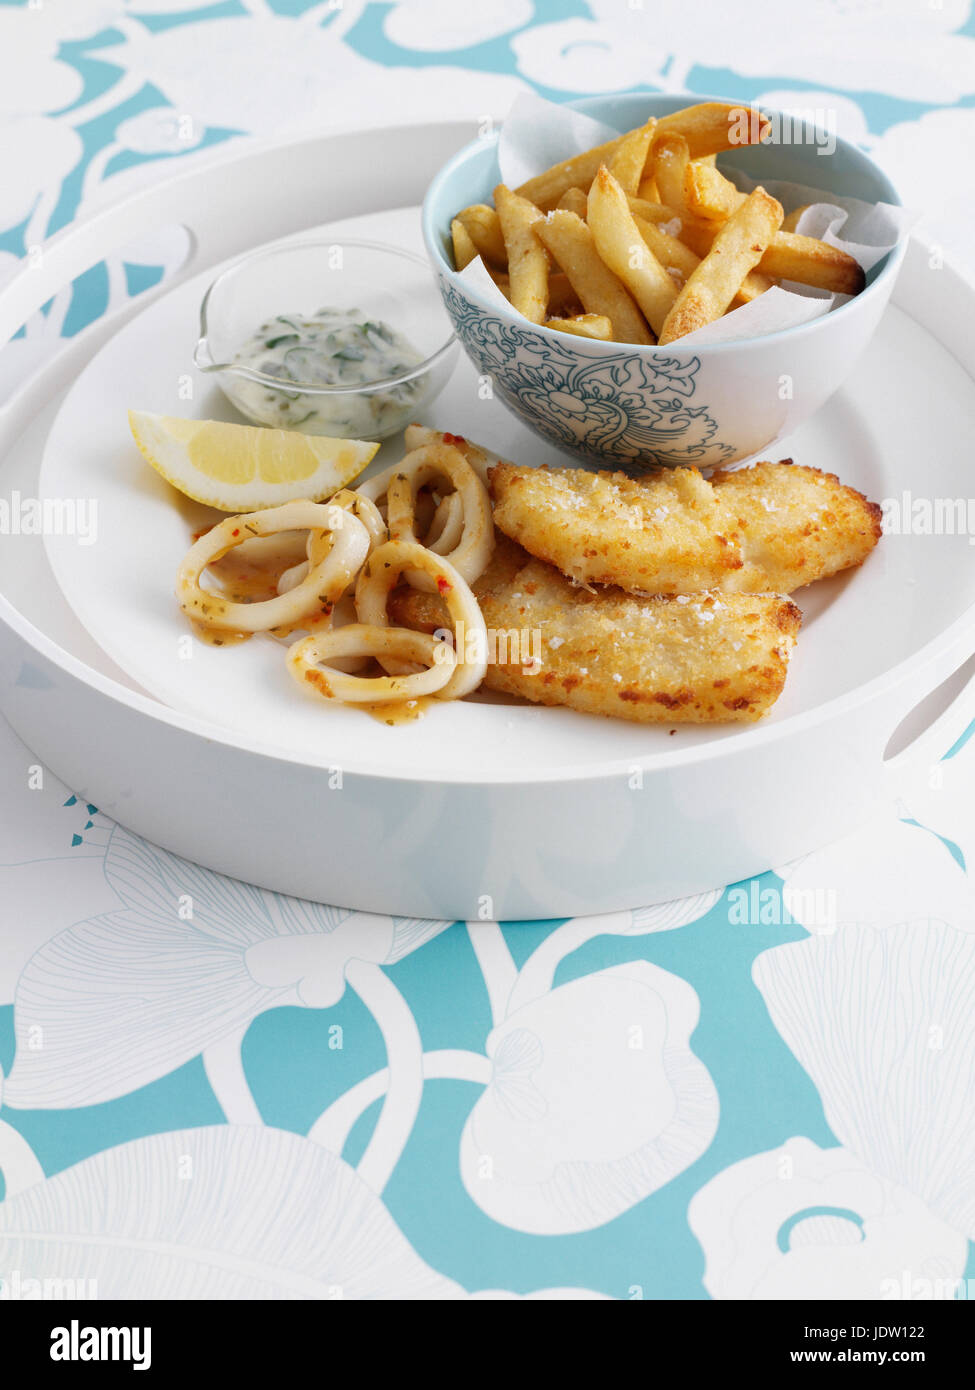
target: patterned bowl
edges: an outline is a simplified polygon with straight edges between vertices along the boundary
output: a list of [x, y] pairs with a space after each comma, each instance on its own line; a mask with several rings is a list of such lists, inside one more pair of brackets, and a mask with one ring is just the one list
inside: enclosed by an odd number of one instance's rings
[[[433, 179], [423, 205], [423, 235], [447, 311], [465, 350], [505, 405], [536, 433], [586, 463], [641, 473], [649, 465], [710, 467], [754, 456], [807, 419], [844, 381], [872, 335], [887, 304], [906, 248], [906, 237], [869, 272], [863, 293], [819, 319], [751, 340], [681, 348], [679, 341], [662, 347], [625, 346], [578, 338], [538, 326], [482, 295], [453, 269], [448, 226], [459, 208], [489, 200], [499, 178], [496, 136], [478, 139], [461, 150]], [[862, 151], [837, 137], [831, 151], [810, 125], [790, 117], [780, 128], [791, 129], [792, 141], [735, 150], [733, 166], [756, 180], [785, 180], [872, 202], [901, 203], [890, 181]], [[571, 105], [621, 131], [694, 102], [719, 98], [638, 94], [592, 97]]]

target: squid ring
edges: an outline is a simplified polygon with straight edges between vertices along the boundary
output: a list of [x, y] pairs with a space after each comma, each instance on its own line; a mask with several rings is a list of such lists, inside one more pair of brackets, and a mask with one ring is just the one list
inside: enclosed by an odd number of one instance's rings
[[468, 585], [481, 576], [494, 551], [494, 527], [490, 497], [486, 487], [464, 455], [452, 445], [431, 443], [412, 450], [399, 465], [364, 484], [365, 494], [374, 500], [385, 492], [387, 500], [387, 522], [392, 539], [415, 543], [414, 518], [418, 490], [436, 479], [445, 479], [451, 483], [459, 496], [463, 510], [463, 530], [460, 540], [448, 551], [442, 552]]
[[[370, 551], [387, 539], [386, 525], [375, 503], [349, 489], [342, 489], [323, 505], [349, 512], [364, 525], [368, 533]], [[290, 592], [305, 579], [313, 563], [318, 563], [329, 551], [331, 543], [327, 533], [313, 529], [308, 536], [306, 550], [307, 559], [284, 571], [279, 578], [277, 589], [279, 595]]]
[[459, 494], [455, 492], [444, 497], [438, 505], [431, 523], [423, 542], [427, 548], [443, 556], [454, 550], [459, 543], [463, 533], [464, 523], [463, 505]]
[[[449, 443], [463, 454], [483, 482], [487, 487], [489, 470], [492, 465], [492, 458], [487, 452], [466, 438], [450, 434], [446, 434], [413, 422], [405, 428], [404, 441], [408, 453], [424, 445], [434, 443]], [[496, 455], [493, 461], [498, 462]]]
[[[328, 505], [299, 500], [276, 507], [225, 519], [194, 543], [178, 570], [176, 594], [185, 615], [212, 628], [252, 633], [298, 623], [315, 611], [328, 610], [349, 586], [366, 558], [370, 541], [366, 526], [356, 517], [342, 510], [338, 513]], [[200, 581], [205, 568], [249, 538], [302, 529], [332, 533], [332, 546], [293, 589], [270, 599], [249, 604], [228, 600], [202, 588]]]
[[[387, 531], [385, 522], [375, 503], [369, 498], [352, 489], [344, 488], [332, 496], [325, 505], [349, 512], [364, 525], [369, 534], [370, 548], [375, 548], [387, 539]], [[317, 558], [309, 552], [309, 558], [313, 559]]]
[[[297, 682], [309, 686], [323, 698], [348, 703], [399, 702], [445, 692], [457, 668], [457, 656], [450, 645], [428, 634], [402, 628], [355, 623], [334, 630], [311, 635], [292, 645], [287, 654], [288, 668]], [[352, 656], [388, 657], [420, 663], [428, 669], [400, 676], [364, 677], [343, 672], [328, 663], [327, 659]]]
[[[458, 665], [441, 693], [444, 699], [460, 698], [474, 690], [481, 682], [487, 670], [487, 630], [479, 605], [469, 586], [449, 561], [415, 542], [390, 541], [373, 552], [359, 574], [355, 592], [356, 610], [360, 623], [383, 627], [388, 626], [387, 603], [389, 593], [400, 579], [418, 572], [432, 580], [448, 611], [451, 622]], [[380, 656], [380, 661], [387, 670], [386, 660]]]

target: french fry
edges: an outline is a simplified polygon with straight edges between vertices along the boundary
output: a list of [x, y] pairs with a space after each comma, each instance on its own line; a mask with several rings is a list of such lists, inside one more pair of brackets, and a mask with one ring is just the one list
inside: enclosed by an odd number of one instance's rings
[[500, 270], [507, 270], [507, 255], [496, 210], [484, 204], [476, 204], [464, 209], [457, 214], [457, 218], [463, 225], [482, 258], [485, 262]]
[[802, 205], [786, 215], [783, 220], [781, 232], [796, 232], [799, 220], [809, 205]]
[[729, 307], [731, 309], [738, 308], [758, 297], [772, 287], [774, 283], [773, 279], [758, 270], [752, 270], [743, 280]]
[[662, 328], [658, 341], [666, 344], [690, 333], [721, 316], [729, 306], [748, 272], [756, 267], [781, 223], [783, 214], [781, 205], [759, 185], [719, 230], [709, 251], [679, 293]]
[[567, 276], [562, 271], [550, 271], [549, 278], [549, 312], [556, 317], [574, 317], [581, 312], [581, 306], [578, 295]]
[[501, 184], [495, 191], [496, 208], [478, 203], [460, 211], [450, 225], [454, 264], [461, 270], [478, 256], [503, 292], [525, 317], [561, 331], [605, 340], [607, 331], [621, 342], [664, 344], [693, 331], [729, 309], [749, 303], [781, 280], [799, 282], [834, 293], [857, 294], [865, 284], [859, 263], [838, 249], [794, 231], [805, 207], [784, 216], [778, 203], [761, 187], [746, 197], [717, 167], [718, 154], [768, 139], [772, 121], [757, 109], [740, 104], [707, 101], [646, 122], [619, 137], [556, 164], [512, 191]]
[[609, 171], [627, 194], [636, 194], [642, 180], [652, 138], [656, 127], [656, 119], [650, 119], [645, 124], [624, 136], [607, 165]]
[[507, 272], [496, 271], [492, 267], [485, 265], [489, 275], [497, 286], [505, 296], [510, 300], [510, 281]]
[[[702, 259], [710, 250], [721, 224], [685, 215], [681, 222], [680, 238]], [[730, 308], [737, 308], [764, 293], [772, 286], [772, 279], [760, 270], [753, 270], [746, 275], [732, 301]]]
[[636, 225], [642, 237], [659, 262], [670, 274], [678, 276], [682, 284], [694, 271], [702, 259], [676, 237], [663, 230], [657, 223], [647, 220], [634, 210], [631, 202], [631, 211]]
[[[720, 224], [697, 218], [688, 212], [682, 212], [660, 203], [650, 203], [638, 197], [629, 197], [628, 203], [642, 235], [666, 267], [680, 273], [683, 279], [690, 274], [702, 258], [708, 254]], [[765, 292], [772, 284], [771, 278], [752, 270], [745, 278], [730, 307], [738, 307]], [[645, 232], [647, 224], [658, 229], [661, 237], [647, 236]], [[676, 223], [677, 235], [671, 233], [668, 223]], [[669, 244], [675, 241], [680, 250]]]
[[[813, 238], [780, 230], [773, 237], [756, 270], [750, 273], [741, 287], [744, 302], [767, 289], [769, 279], [787, 279], [835, 293], [857, 294], [863, 289], [865, 279], [863, 270], [855, 259], [840, 249]], [[700, 256], [706, 256], [717, 234], [718, 224], [702, 222], [686, 217], [682, 221], [681, 238]]]
[[[700, 262], [700, 257], [681, 241], [664, 230], [658, 223], [648, 221], [634, 211], [634, 219], [642, 236], [661, 263], [680, 285], [686, 281]], [[751, 271], [745, 278], [729, 307], [733, 309], [745, 304], [770, 288], [774, 281], [757, 271]]]
[[658, 123], [658, 136], [653, 143], [653, 173], [662, 203], [676, 210], [679, 215], [687, 210], [684, 195], [685, 179], [690, 157], [688, 144], [684, 136], [673, 134], [660, 136], [660, 123]]
[[771, 130], [771, 122], [759, 110], [739, 104], [703, 103], [673, 113], [658, 120], [657, 135], [677, 135], [683, 137], [687, 144], [691, 158], [714, 154], [743, 145], [759, 143], [767, 138]]
[[[641, 181], [636, 194], [643, 200], [653, 203], [660, 203], [660, 197], [659, 190], [652, 171], [649, 175], [645, 175]], [[652, 168], [652, 152], [650, 158]]]
[[690, 160], [685, 169], [683, 191], [685, 205], [695, 216], [709, 220], [722, 221], [733, 214], [746, 198], [718, 169], [700, 161]]
[[[655, 135], [677, 135], [686, 139], [690, 157], [696, 158], [765, 139], [771, 128], [769, 120], [757, 111], [739, 104], [703, 103], [671, 114], [657, 121]], [[633, 131], [557, 164], [518, 187], [515, 191], [546, 211], [554, 208], [566, 189], [575, 186], [587, 191], [601, 164], [610, 162], [620, 145]]]
[[[722, 101], [706, 101], [699, 106], [689, 106], [657, 121], [655, 135], [678, 135], [687, 140], [688, 153], [692, 159], [705, 154], [717, 154], [740, 145], [753, 145], [766, 137], [771, 129], [768, 119], [752, 108]], [[567, 188], [588, 189], [600, 164], [609, 164], [622, 142], [635, 132], [631, 132], [554, 165], [514, 190], [545, 211], [554, 208]]]
[[557, 203], [557, 208], [571, 211], [585, 220], [587, 212], [587, 195], [580, 187], [571, 187], [564, 192]]
[[531, 322], [542, 323], [547, 315], [548, 303], [548, 279], [550, 262], [546, 250], [533, 234], [533, 226], [544, 218], [542, 212], [530, 201], [514, 193], [502, 183], [494, 189], [495, 203], [507, 253], [511, 304]]
[[606, 315], [592, 314], [584, 314], [565, 318], [549, 318], [545, 326], [562, 332], [604, 341], [612, 340], [613, 326], [611, 320]]
[[719, 230], [721, 224], [697, 218], [688, 212], [678, 212], [671, 210], [680, 223], [679, 238], [701, 258], [707, 255]]
[[459, 218], [454, 218], [451, 223], [451, 234], [454, 262], [456, 271], [462, 270], [477, 257], [478, 251], [466, 228]]
[[648, 200], [640, 196], [630, 196], [626, 199], [632, 212], [646, 220], [658, 224], [681, 220], [680, 214], [674, 209], [665, 205], [658, 200]]
[[798, 282], [835, 293], [857, 294], [864, 288], [865, 278], [863, 270], [857, 261], [845, 252], [818, 239], [787, 232], [778, 231], [759, 263], [759, 271], [774, 277]]
[[590, 190], [588, 202], [588, 224], [601, 259], [625, 285], [655, 332], [659, 333], [677, 294], [677, 284], [664, 268], [642, 236], [629, 208], [625, 191], [603, 165], [597, 173]]
[[554, 210], [543, 220], [534, 224], [534, 233], [566, 274], [587, 313], [604, 315], [612, 321], [616, 341], [643, 344], [652, 343], [653, 339], [636, 305], [625, 287], [600, 259], [590, 228], [577, 215], [565, 210]]
[[577, 187], [586, 192], [600, 165], [611, 158], [625, 136], [620, 137], [554, 165], [517, 188], [515, 192], [529, 200], [545, 211], [554, 209], [558, 201], [568, 188]]
[[[638, 227], [648, 244], [667, 269], [686, 280], [710, 249], [719, 224], [697, 219], [688, 214], [679, 214], [672, 208], [631, 197], [628, 201]], [[763, 293], [772, 286], [772, 278], [752, 270], [744, 279], [730, 307], [736, 308]], [[671, 230], [670, 223], [676, 224], [677, 236]]]

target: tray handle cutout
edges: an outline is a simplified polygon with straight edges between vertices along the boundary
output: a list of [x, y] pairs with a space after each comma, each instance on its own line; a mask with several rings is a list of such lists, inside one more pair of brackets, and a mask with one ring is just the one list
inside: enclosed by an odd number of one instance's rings
[[894, 795], [899, 794], [915, 776], [924, 775], [946, 755], [966, 732], [975, 718], [975, 655], [972, 655], [934, 689], [918, 700], [895, 727], [884, 750], [884, 764]]

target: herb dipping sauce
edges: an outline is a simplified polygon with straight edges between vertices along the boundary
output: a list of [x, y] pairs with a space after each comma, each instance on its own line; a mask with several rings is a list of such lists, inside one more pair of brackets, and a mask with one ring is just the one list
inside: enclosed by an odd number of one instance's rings
[[422, 378], [363, 394], [320, 395], [302, 392], [300, 386], [368, 387], [371, 383], [409, 370], [423, 362], [423, 355], [403, 335], [382, 320], [368, 319], [358, 311], [324, 308], [311, 315], [281, 314], [262, 323], [234, 354], [233, 363], [281, 380], [280, 390], [241, 377], [234, 382], [234, 393], [245, 413], [274, 427], [303, 429], [307, 432], [365, 438], [394, 432], [413, 418], [424, 389]]

